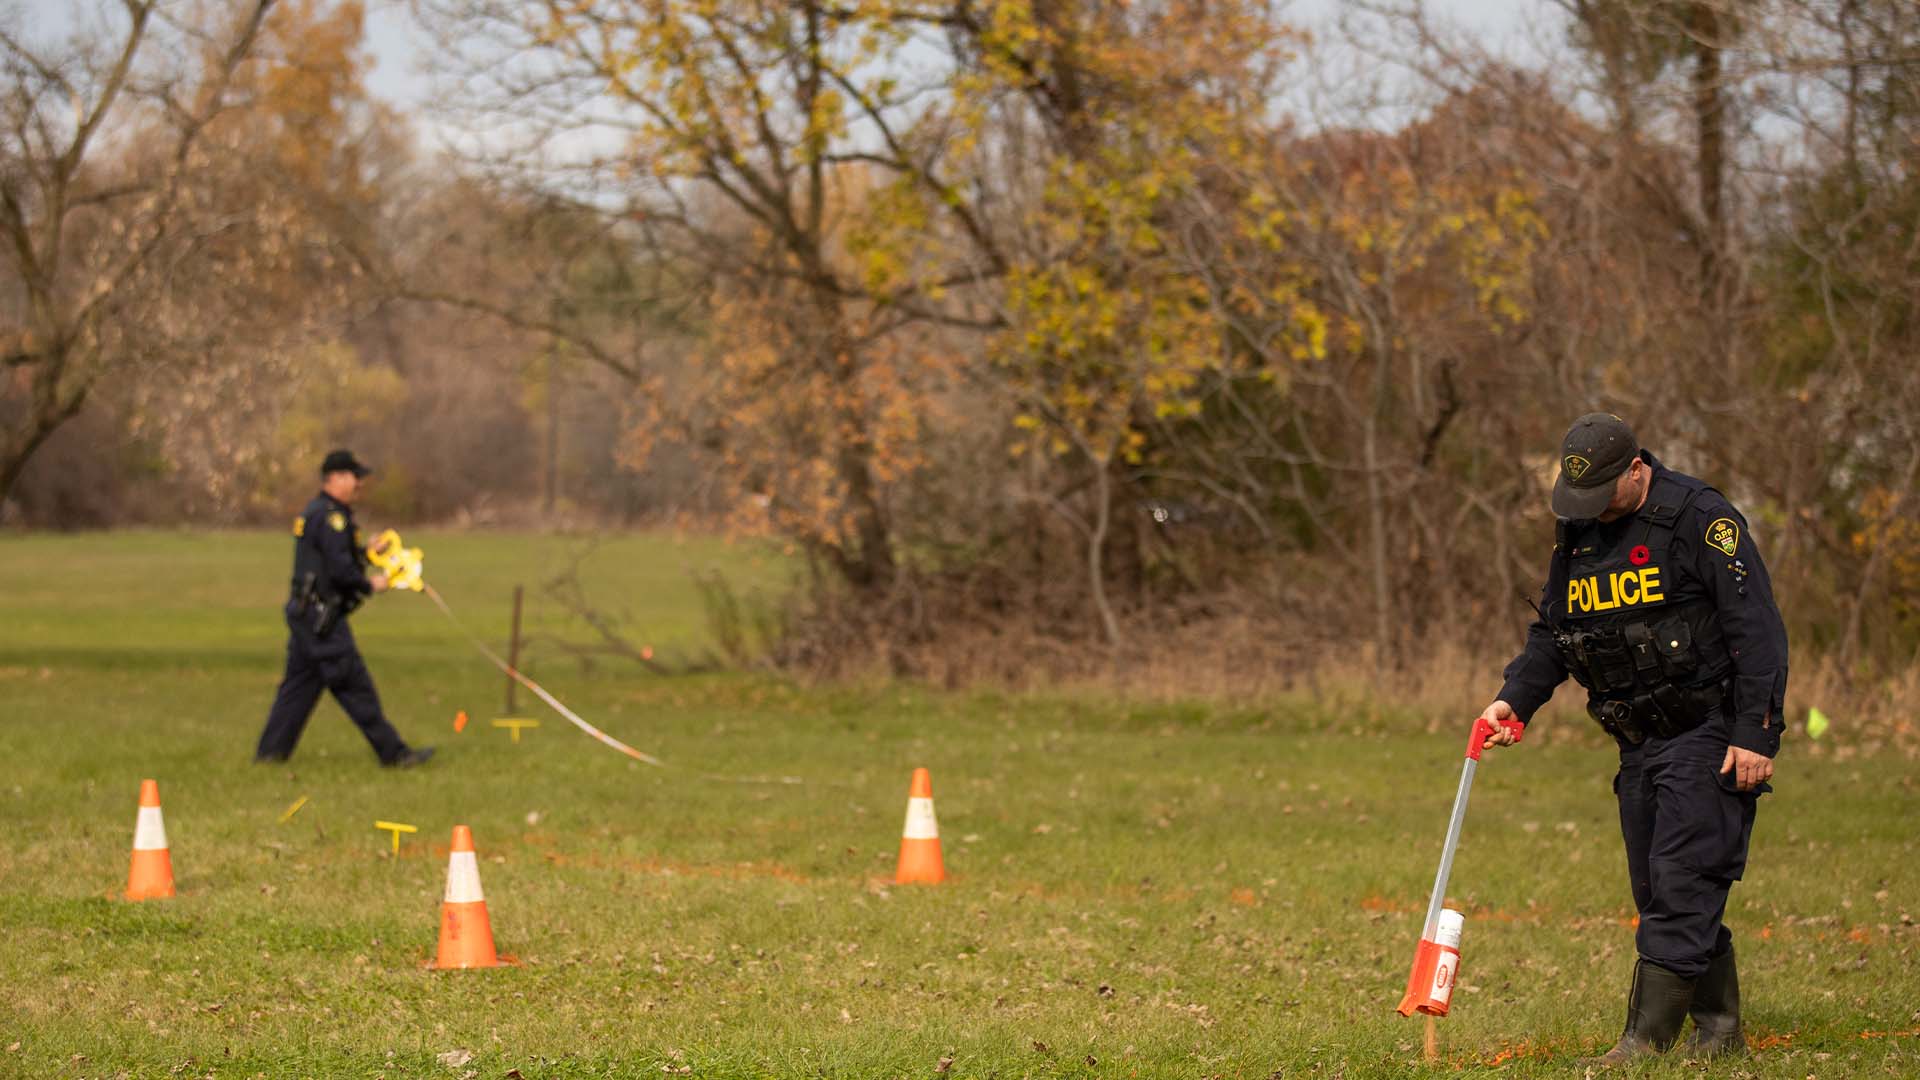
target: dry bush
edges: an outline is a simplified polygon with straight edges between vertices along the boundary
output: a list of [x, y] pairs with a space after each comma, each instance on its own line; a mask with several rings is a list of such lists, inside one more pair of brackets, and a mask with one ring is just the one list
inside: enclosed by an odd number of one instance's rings
[[[776, 618], [761, 617], [751, 638], [732, 639], [766, 649], [751, 657], [811, 680], [903, 679], [943, 689], [1055, 694], [1158, 703], [1191, 702], [1273, 709], [1333, 730], [1463, 730], [1500, 688], [1502, 670], [1521, 644], [1521, 626], [1481, 628], [1482, 634], [1431, 631], [1409, 642], [1397, 664], [1382, 665], [1366, 639], [1363, 611], [1343, 610], [1338, 592], [1302, 588], [1294, 604], [1275, 604], [1251, 590], [1227, 591], [1133, 611], [1123, 619], [1124, 644], [1110, 649], [1066, 585], [1053, 586], [1054, 597], [1016, 587], [1012, 578], [976, 575], [965, 580], [919, 578], [899, 588], [886, 608], [840, 600], [833, 591], [795, 596]], [[1920, 758], [1920, 665], [1885, 676], [1843, 672], [1821, 659], [1791, 679], [1787, 704], [1787, 751], [1845, 755], [1891, 749]], [[1584, 692], [1570, 680], [1535, 718], [1532, 739], [1603, 748], [1608, 742], [1586, 715]], [[1818, 742], [1804, 738], [1807, 709], [1817, 705], [1835, 720], [1831, 735]], [[748, 659], [751, 649], [734, 648], [735, 660]]]

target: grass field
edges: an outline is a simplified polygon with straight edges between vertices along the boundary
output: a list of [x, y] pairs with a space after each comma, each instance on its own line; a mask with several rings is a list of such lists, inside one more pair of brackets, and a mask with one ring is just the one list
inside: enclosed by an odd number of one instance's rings
[[[758, 674], [662, 678], [611, 662], [586, 670], [549, 644], [568, 622], [536, 589], [575, 548], [559, 538], [422, 535], [429, 577], [484, 637], [503, 637], [511, 582], [529, 583], [533, 674], [591, 721], [669, 764], [649, 769], [597, 745], [549, 713], [519, 746], [496, 728], [503, 682], [421, 596], [378, 597], [354, 623], [391, 715], [409, 740], [442, 748], [425, 770], [383, 771], [334, 704], [324, 701], [290, 767], [248, 764], [282, 658], [286, 539], [268, 534], [0, 536], [0, 980], [0, 1076], [539, 1077], [1212, 1077], [1574, 1074], [1566, 1059], [1612, 1042], [1633, 952], [1606, 748], [1563, 714], [1481, 768], [1452, 894], [1467, 911], [1462, 988], [1439, 1030], [1440, 1062], [1421, 1063], [1422, 1023], [1394, 1015], [1458, 773], [1465, 722], [1428, 735], [1425, 718], [1282, 701], [1263, 709], [930, 692], [896, 687], [808, 688]], [[1670, 1062], [1640, 1075], [1920, 1076], [1920, 778], [1910, 757], [1849, 754], [1843, 722], [1817, 754], [1796, 736], [1760, 812], [1748, 877], [1731, 901], [1756, 1056], [1709, 1067]], [[665, 656], [700, 648], [704, 625], [687, 568], [721, 565], [746, 584], [779, 582], [778, 561], [715, 542], [630, 537], [593, 552], [581, 572]], [[451, 826], [473, 827], [497, 944], [521, 966], [482, 972], [429, 973]], [[934, 888], [889, 885], [911, 768], [930, 767], [951, 882]], [[139, 905], [121, 901], [140, 779], [159, 779], [180, 896]], [[376, 818], [417, 824], [395, 859]], [[476, 719], [455, 736], [456, 708]]]

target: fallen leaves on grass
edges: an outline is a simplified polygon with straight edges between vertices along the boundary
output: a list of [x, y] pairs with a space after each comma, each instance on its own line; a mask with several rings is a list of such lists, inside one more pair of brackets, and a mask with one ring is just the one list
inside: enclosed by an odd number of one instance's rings
[[1450, 1064], [1457, 1070], [1501, 1066], [1517, 1060], [1544, 1060], [1554, 1058], [1570, 1052], [1570, 1046], [1558, 1040], [1540, 1043], [1524, 1040], [1517, 1043], [1507, 1044], [1489, 1056], [1468, 1055], [1464, 1057], [1449, 1055]]
[[436, 1055], [436, 1060], [450, 1068], [456, 1068], [466, 1065], [473, 1057], [473, 1053], [463, 1048], [457, 1048]]

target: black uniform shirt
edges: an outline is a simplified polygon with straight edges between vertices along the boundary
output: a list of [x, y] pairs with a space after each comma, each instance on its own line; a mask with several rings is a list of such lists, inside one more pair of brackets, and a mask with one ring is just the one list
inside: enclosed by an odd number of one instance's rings
[[322, 492], [309, 502], [294, 523], [295, 549], [292, 589], [296, 598], [301, 591], [306, 573], [315, 573], [321, 593], [355, 600], [372, 592], [372, 585], [366, 574], [367, 557], [351, 507]]
[[[1788, 655], [1785, 628], [1773, 597], [1770, 580], [1743, 516], [1718, 491], [1703, 486], [1676, 523], [1668, 562], [1679, 572], [1669, 588], [1673, 598], [1703, 597], [1712, 601], [1732, 663], [1731, 745], [1775, 757], [1783, 724]], [[1509, 703], [1524, 724], [1569, 675], [1556, 646], [1552, 624], [1566, 619], [1566, 599], [1548, 584], [1540, 606], [1544, 617], [1531, 623], [1522, 652], [1506, 667], [1499, 699]], [[1573, 522], [1566, 535], [1609, 545], [1637, 522], [1637, 513], [1609, 523]], [[1668, 471], [1644, 449], [1640, 457], [1659, 474]]]

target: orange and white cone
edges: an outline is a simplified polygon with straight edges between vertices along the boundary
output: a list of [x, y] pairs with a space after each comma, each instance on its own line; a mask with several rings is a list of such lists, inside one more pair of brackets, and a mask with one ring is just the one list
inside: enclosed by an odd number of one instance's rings
[[493, 967], [499, 964], [480, 881], [471, 831], [467, 825], [456, 825], [453, 830], [446, 889], [444, 895], [437, 955], [432, 967], [436, 969]]
[[940, 883], [946, 878], [931, 790], [930, 772], [925, 768], [918, 768], [913, 772], [895, 883]]
[[130, 900], [142, 900], [175, 896], [174, 881], [157, 784], [154, 779], [144, 779], [141, 786], [135, 834], [132, 847], [131, 864], [125, 896]]

